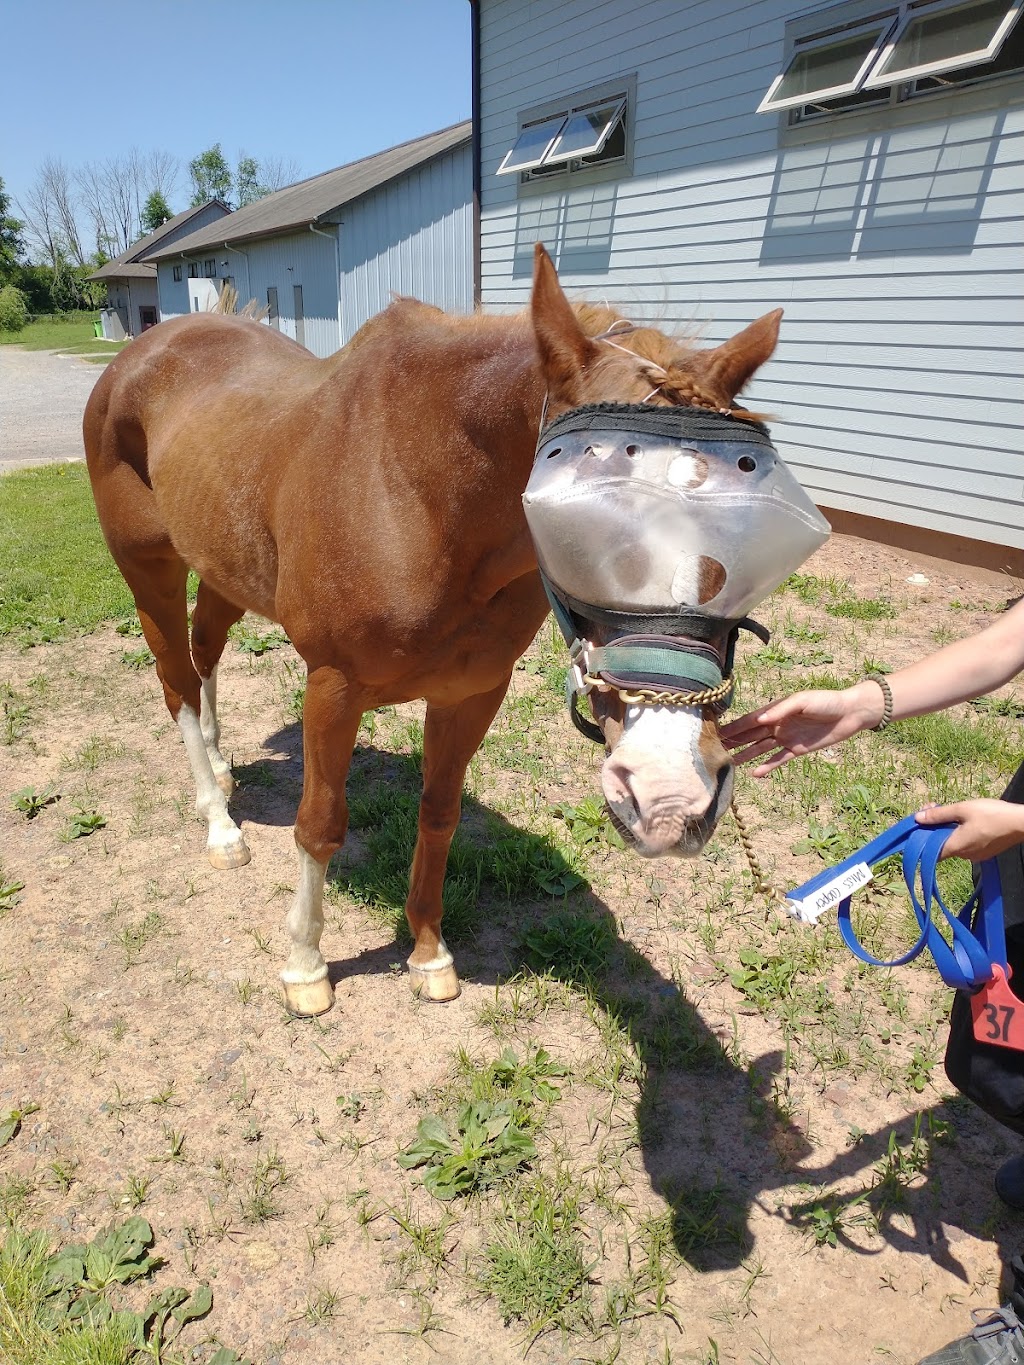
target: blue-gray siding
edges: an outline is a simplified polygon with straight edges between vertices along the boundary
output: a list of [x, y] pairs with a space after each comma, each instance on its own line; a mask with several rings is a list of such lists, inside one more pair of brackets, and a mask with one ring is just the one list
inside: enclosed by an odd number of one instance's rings
[[341, 309], [343, 339], [347, 341], [367, 319], [388, 305], [392, 293], [407, 294], [450, 311], [472, 311], [472, 269], [471, 148], [467, 143], [345, 206], [341, 213]]
[[[716, 343], [773, 306], [785, 307], [781, 347], [750, 389], [750, 401], [780, 416], [774, 430], [781, 449], [820, 504], [1024, 548], [1022, 423], [1024, 391], [1024, 249], [1024, 78], [918, 100], [899, 108], [826, 120], [799, 138], [781, 134], [778, 118], [753, 112], [782, 62], [786, 21], [826, 7], [783, 0], [530, 0], [481, 0], [482, 286], [485, 305], [512, 308], [527, 301], [532, 244], [544, 239], [568, 289], [612, 301], [630, 315], [681, 328], [704, 323], [704, 341]], [[494, 170], [515, 136], [519, 111], [632, 72], [637, 75], [632, 177], [531, 198]]]
[[[203, 308], [213, 290], [186, 275], [189, 261], [197, 261], [202, 273], [206, 259], [216, 258], [216, 284], [231, 276], [238, 291], [240, 307], [251, 299], [265, 309], [268, 289], [277, 289], [280, 330], [323, 358], [338, 350], [369, 318], [389, 304], [392, 294], [407, 294], [451, 311], [464, 312], [472, 310], [472, 150], [467, 142], [347, 204], [312, 229], [256, 239], [233, 246], [204, 247], [181, 261], [183, 281], [173, 282], [171, 261], [159, 264], [162, 318], [189, 313], [197, 296]], [[302, 338], [296, 337], [295, 286], [301, 286], [304, 321]]]

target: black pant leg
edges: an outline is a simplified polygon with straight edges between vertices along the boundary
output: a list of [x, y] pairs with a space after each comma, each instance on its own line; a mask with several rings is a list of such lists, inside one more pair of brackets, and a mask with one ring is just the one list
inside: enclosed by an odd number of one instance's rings
[[[974, 1036], [969, 992], [958, 991], [955, 995], [945, 1058], [946, 1074], [953, 1085], [986, 1112], [1012, 1130], [1024, 1136], [1024, 1053], [978, 1041]], [[1024, 1001], [1024, 845], [1017, 845], [996, 857], [1002, 885], [1008, 964], [1011, 971], [1011, 990]], [[1024, 766], [1022, 762], [1001, 798], [1024, 805]]]

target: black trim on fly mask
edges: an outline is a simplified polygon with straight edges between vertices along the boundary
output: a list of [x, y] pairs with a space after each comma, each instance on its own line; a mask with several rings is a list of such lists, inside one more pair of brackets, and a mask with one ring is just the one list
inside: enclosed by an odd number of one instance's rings
[[767, 427], [761, 421], [706, 409], [681, 406], [663, 407], [646, 404], [603, 403], [587, 405], [569, 410], [553, 420], [539, 435], [536, 452], [560, 434], [581, 431], [616, 431], [641, 432], [670, 440], [735, 443], [739, 441], [765, 446], [776, 453]]

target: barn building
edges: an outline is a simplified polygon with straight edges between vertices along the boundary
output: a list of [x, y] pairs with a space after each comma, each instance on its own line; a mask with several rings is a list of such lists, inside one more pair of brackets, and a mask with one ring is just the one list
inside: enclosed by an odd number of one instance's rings
[[268, 310], [268, 323], [324, 358], [339, 349], [367, 319], [387, 305], [393, 292], [409, 294], [452, 311], [472, 310], [472, 126], [467, 121], [284, 188], [149, 254], [158, 269], [161, 320], [210, 308], [226, 281], [235, 287], [242, 303], [252, 299]]
[[176, 215], [88, 277], [106, 283], [107, 302], [100, 312], [104, 338], [115, 341], [138, 335], [161, 319], [157, 267], [149, 254], [161, 246], [167, 246], [220, 219], [230, 213], [230, 208], [220, 200], [211, 200], [201, 206], [190, 208]]
[[1024, 23], [1021, 0], [665, 0], [473, 0], [475, 190], [479, 204], [476, 294], [485, 307], [512, 310], [528, 300], [532, 243], [545, 242], [568, 289], [614, 303], [629, 316], [683, 329], [701, 323], [705, 343], [717, 343], [772, 307], [785, 307], [780, 348], [750, 388], [751, 404], [778, 417], [772, 429], [781, 451], [835, 526], [924, 552], [1024, 572], [1022, 401], [1024, 397], [1024, 241]]

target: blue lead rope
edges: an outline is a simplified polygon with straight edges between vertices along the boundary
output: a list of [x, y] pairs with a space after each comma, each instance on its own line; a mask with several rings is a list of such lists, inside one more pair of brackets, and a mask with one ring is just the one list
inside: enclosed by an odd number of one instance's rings
[[[836, 866], [821, 873], [787, 895], [796, 917], [814, 921], [822, 910], [837, 902], [839, 930], [846, 944], [860, 961], [879, 966], [901, 966], [928, 949], [944, 982], [951, 987], [972, 992], [994, 979], [997, 964], [1007, 977], [1007, 968], [1001, 882], [995, 859], [983, 861], [978, 888], [957, 915], [948, 910], [937, 887], [936, 872], [942, 848], [957, 825], [922, 826], [910, 815]], [[919, 939], [905, 954], [888, 961], [878, 959], [862, 946], [853, 928], [851, 917], [852, 888], [867, 881], [865, 866], [869, 868], [901, 852], [903, 875], [920, 929]], [[952, 946], [944, 939], [932, 914], [936, 906], [952, 930]]]

